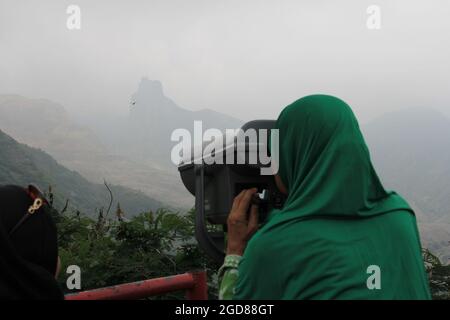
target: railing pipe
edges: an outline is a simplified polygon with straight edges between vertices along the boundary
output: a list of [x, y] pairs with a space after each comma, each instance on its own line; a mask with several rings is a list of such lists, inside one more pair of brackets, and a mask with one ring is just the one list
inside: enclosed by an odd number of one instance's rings
[[102, 288], [70, 294], [66, 295], [65, 300], [123, 300], [142, 299], [152, 296], [165, 294], [171, 292], [185, 290], [187, 299], [192, 300], [208, 300], [207, 287], [207, 279], [206, 272], [201, 272], [192, 272], [166, 277], [152, 279]]

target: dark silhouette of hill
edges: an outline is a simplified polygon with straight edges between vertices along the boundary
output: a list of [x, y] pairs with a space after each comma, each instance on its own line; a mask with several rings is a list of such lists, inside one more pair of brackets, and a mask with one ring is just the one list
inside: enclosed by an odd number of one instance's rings
[[[40, 150], [19, 143], [1, 131], [0, 132], [0, 184], [16, 184], [25, 186], [30, 183], [37, 185], [43, 190], [47, 190], [50, 185], [55, 193], [55, 206], [60, 209], [64, 207], [67, 198], [70, 200], [69, 204], [70, 208], [80, 210], [83, 214], [92, 215], [96, 214], [96, 209], [104, 208], [106, 210], [109, 204], [110, 198], [108, 190], [104, 185], [91, 183], [76, 172], [67, 169], [59, 164], [48, 154]], [[161, 202], [154, 200], [139, 192], [119, 186], [110, 185], [114, 198], [114, 202], [112, 208], [113, 212], [119, 202], [122, 209], [129, 215], [133, 215], [150, 209], [154, 210], [164, 205]]]

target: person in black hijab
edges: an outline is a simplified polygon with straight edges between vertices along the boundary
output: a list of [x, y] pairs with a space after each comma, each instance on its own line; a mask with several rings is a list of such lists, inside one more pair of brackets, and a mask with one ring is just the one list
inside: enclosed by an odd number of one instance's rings
[[0, 299], [64, 299], [63, 294], [56, 280], [59, 264], [56, 226], [50, 214], [51, 207], [36, 187], [32, 186], [25, 188], [9, 185], [0, 187]]

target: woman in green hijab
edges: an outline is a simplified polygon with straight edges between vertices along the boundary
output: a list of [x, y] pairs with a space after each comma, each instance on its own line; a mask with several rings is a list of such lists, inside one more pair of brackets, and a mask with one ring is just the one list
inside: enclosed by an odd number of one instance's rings
[[[298, 100], [284, 109], [276, 122], [276, 127], [279, 131], [279, 170], [275, 178], [279, 189], [288, 196], [282, 210], [273, 210], [257, 232], [257, 208], [249, 203], [256, 189], [245, 190], [236, 197], [228, 221], [228, 234], [227, 255], [219, 274], [221, 280], [220, 299], [430, 299], [428, 282], [421, 254], [421, 247], [414, 213], [406, 201], [394, 192], [384, 189], [371, 163], [369, 153], [355, 117], [350, 107], [340, 99], [325, 95], [311, 95]], [[247, 211], [251, 205], [250, 214], [247, 219]]]

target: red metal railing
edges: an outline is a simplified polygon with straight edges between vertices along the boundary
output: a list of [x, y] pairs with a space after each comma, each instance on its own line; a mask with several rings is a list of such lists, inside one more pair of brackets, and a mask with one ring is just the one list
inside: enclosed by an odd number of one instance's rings
[[207, 279], [206, 272], [202, 272], [195, 272], [187, 273], [166, 277], [152, 279], [102, 288], [66, 295], [65, 300], [124, 300], [141, 299], [152, 296], [165, 294], [170, 292], [186, 290], [186, 299], [193, 300], [208, 300], [207, 289]]

